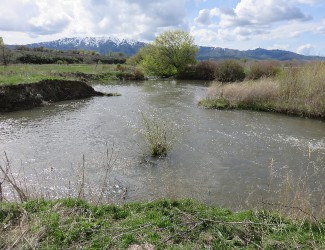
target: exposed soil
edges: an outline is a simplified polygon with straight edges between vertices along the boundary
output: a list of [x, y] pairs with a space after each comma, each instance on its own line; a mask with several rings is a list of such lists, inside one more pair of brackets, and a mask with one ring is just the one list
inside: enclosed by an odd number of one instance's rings
[[95, 96], [105, 96], [111, 94], [106, 94], [95, 91], [92, 87], [83, 82], [79, 81], [59, 80], [43, 80], [37, 83], [27, 84], [23, 84], [7, 86], [0, 86], [0, 112], [8, 112], [29, 109], [36, 107], [43, 106], [45, 103], [54, 102], [77, 99], [81, 99], [90, 97]]

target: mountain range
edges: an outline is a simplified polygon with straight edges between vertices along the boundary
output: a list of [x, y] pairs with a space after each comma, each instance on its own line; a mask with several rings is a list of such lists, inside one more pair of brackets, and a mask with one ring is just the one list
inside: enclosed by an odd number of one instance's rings
[[[121, 52], [128, 56], [136, 54], [138, 50], [146, 45], [146, 43], [132, 40], [120, 39], [109, 37], [77, 37], [73, 38], [65, 38], [53, 41], [29, 44], [24, 45], [31, 48], [42, 47], [59, 50], [91, 50], [99, 52], [101, 54], [105, 55], [111, 52]], [[243, 51], [234, 49], [215, 47], [199, 46], [199, 51], [197, 57], [198, 60], [208, 60], [237, 59], [264, 60], [279, 60], [283, 61], [288, 60], [325, 60], [325, 57], [315, 56], [307, 56], [284, 50], [270, 50], [259, 48], [252, 50]], [[13, 45], [8, 47], [14, 47]]]

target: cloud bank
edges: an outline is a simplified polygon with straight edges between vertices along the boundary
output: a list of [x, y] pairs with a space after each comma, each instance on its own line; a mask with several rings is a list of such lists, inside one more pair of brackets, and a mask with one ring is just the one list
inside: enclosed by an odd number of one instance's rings
[[[325, 34], [325, 6], [324, 0], [245, 0], [229, 1], [201, 0], [114, 0], [62, 0], [58, 1], [48, 0], [1, 0], [0, 17], [0, 28], [1, 36], [19, 42], [23, 40], [34, 41], [39, 40], [78, 36], [112, 36], [143, 41], [152, 41], [156, 35], [166, 30], [177, 29], [188, 31], [196, 38], [196, 43], [203, 45], [227, 46], [231, 44], [236, 48], [242, 49], [244, 45], [248, 48], [261, 47], [273, 48], [282, 47], [278, 44], [285, 44], [285, 47], [294, 51], [307, 51], [299, 48], [307, 44], [316, 47], [324, 46], [319, 42], [315, 46], [315, 38], [322, 39]], [[313, 36], [308, 41], [306, 35]]]

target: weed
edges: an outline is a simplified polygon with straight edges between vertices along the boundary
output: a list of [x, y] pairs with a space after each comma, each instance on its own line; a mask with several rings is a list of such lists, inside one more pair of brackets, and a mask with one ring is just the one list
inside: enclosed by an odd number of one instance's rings
[[142, 113], [142, 127], [141, 134], [143, 137], [152, 156], [159, 157], [166, 156], [167, 154], [172, 148], [176, 140], [176, 135], [175, 125], [173, 128], [172, 124], [161, 118], [158, 118], [153, 115], [150, 118]]

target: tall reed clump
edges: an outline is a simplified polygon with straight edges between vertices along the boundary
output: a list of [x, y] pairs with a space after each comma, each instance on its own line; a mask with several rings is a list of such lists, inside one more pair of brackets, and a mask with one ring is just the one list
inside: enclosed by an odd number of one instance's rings
[[167, 155], [167, 154], [172, 148], [176, 140], [177, 134], [175, 128], [171, 123], [164, 119], [158, 118], [154, 115], [149, 116], [142, 114], [142, 128], [140, 132], [150, 152], [153, 157], [162, 157]]
[[267, 207], [276, 210], [290, 218], [300, 220], [311, 220], [318, 222], [324, 219], [325, 209], [325, 197], [324, 192], [325, 184], [323, 179], [324, 173], [325, 152], [323, 148], [313, 149], [309, 148], [306, 164], [298, 174], [295, 170], [289, 171], [285, 168], [279, 169], [275, 169], [273, 159], [270, 165], [270, 177], [267, 190], [268, 198], [261, 201], [264, 208]]
[[283, 112], [305, 116], [318, 117], [325, 118], [325, 62], [313, 62], [303, 66], [300, 68], [288, 68], [284, 70], [279, 77], [279, 98], [278, 109]]
[[249, 69], [249, 73], [247, 74], [247, 78], [251, 80], [255, 80], [259, 79], [263, 77], [275, 77], [280, 71], [281, 70], [280, 63], [276, 61], [258, 61], [260, 62], [255, 62], [250, 65]]

